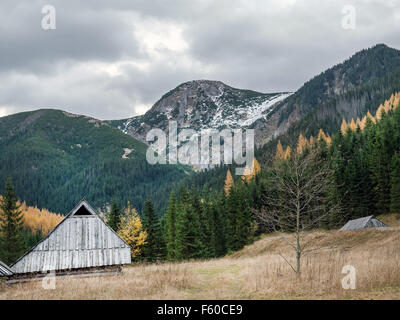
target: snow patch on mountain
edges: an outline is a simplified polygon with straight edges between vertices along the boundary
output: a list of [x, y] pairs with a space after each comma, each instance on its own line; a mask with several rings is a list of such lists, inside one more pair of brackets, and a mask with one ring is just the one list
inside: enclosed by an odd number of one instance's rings
[[162, 96], [145, 115], [133, 117], [118, 123], [118, 128], [125, 133], [146, 143], [146, 135], [151, 129], [157, 128], [168, 131], [169, 121], [177, 121], [178, 125], [178, 130], [185, 128], [192, 129], [197, 132], [203, 132], [208, 129], [214, 129], [221, 130], [225, 128], [246, 128], [250, 126], [258, 120], [264, 118], [274, 109], [277, 104], [291, 95], [291, 93], [262, 93], [253, 91], [234, 88], [227, 85], [219, 81], [199, 80], [195, 80], [180, 85], [174, 89]]
[[217, 106], [217, 110], [212, 121], [206, 125], [214, 128], [222, 126], [237, 128], [247, 127], [251, 125], [257, 120], [266, 116], [272, 109], [275, 104], [285, 99], [291, 95], [291, 93], [280, 93], [267, 98], [263, 101], [259, 101], [262, 99], [250, 100], [239, 107], [237, 107], [230, 113], [226, 112], [232, 107], [224, 101], [220, 101], [221, 94], [220, 96], [212, 97], [214, 102]]

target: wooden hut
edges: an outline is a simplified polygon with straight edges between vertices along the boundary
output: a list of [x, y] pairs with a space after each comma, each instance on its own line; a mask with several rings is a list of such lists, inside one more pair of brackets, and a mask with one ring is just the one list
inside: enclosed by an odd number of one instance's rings
[[359, 230], [370, 228], [385, 228], [389, 227], [379, 220], [375, 218], [372, 216], [373, 215], [361, 218], [348, 221], [340, 230], [346, 231], [350, 231]]
[[47, 272], [55, 270], [57, 274], [80, 273], [92, 272], [102, 270], [120, 270], [120, 266], [131, 262], [130, 246], [113, 230], [101, 219], [93, 208], [83, 199], [63, 220], [55, 229], [50, 232], [47, 236], [13, 264], [11, 268], [15, 275], [14, 276]]

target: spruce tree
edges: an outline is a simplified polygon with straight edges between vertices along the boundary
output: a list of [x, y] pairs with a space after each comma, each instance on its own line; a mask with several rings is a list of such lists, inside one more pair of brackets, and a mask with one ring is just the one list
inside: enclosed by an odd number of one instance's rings
[[227, 252], [234, 251], [236, 247], [235, 244], [235, 232], [236, 228], [237, 210], [237, 196], [236, 198], [237, 189], [238, 188], [234, 187], [226, 198], [225, 203], [225, 211], [226, 225], [225, 229], [226, 245]]
[[216, 239], [216, 218], [214, 214], [214, 209], [212, 203], [204, 203], [203, 206], [203, 211], [204, 213], [207, 217], [208, 224], [209, 238], [206, 244], [207, 249], [206, 254], [207, 252], [207, 257], [216, 257], [217, 248]]
[[400, 213], [400, 153], [396, 153], [393, 157], [392, 161], [391, 172], [391, 189], [390, 198], [391, 202], [390, 211], [394, 213]]
[[212, 257], [214, 250], [214, 244], [212, 241], [213, 236], [212, 233], [209, 212], [204, 200], [200, 199], [200, 197], [196, 189], [193, 188], [191, 191], [192, 196], [191, 197], [191, 204], [196, 215], [198, 215], [200, 226], [200, 242], [201, 240], [203, 250], [200, 255], [203, 258], [207, 258]]
[[107, 222], [110, 227], [115, 231], [118, 232], [120, 226], [121, 220], [121, 211], [118, 205], [115, 200], [113, 200], [111, 208], [111, 211], [108, 216]]
[[152, 200], [148, 199], [145, 203], [144, 207], [143, 218], [143, 222], [144, 228], [147, 232], [147, 236], [146, 243], [144, 247], [144, 256], [147, 261], [157, 261], [163, 259], [165, 254], [163, 239], [159, 218], [153, 206]]
[[24, 250], [24, 243], [22, 238], [23, 222], [22, 212], [19, 210], [20, 206], [10, 178], [6, 181], [4, 196], [0, 201], [0, 257], [5, 263], [10, 264], [16, 261], [20, 257]]
[[227, 228], [226, 201], [225, 193], [221, 192], [220, 196], [212, 205], [212, 212], [214, 225], [215, 247], [215, 256], [222, 256], [226, 254], [227, 250], [226, 238]]
[[172, 192], [170, 196], [169, 203], [166, 213], [165, 218], [165, 236], [167, 255], [167, 259], [172, 261], [176, 259], [176, 250], [175, 246], [176, 238], [176, 218], [177, 204], [177, 200], [174, 192]]
[[375, 185], [377, 205], [376, 205], [378, 213], [388, 213], [390, 206], [390, 198], [389, 196], [391, 187], [390, 180], [392, 158], [395, 152], [398, 143], [396, 136], [394, 118], [388, 115], [383, 111], [381, 121], [377, 121], [377, 128], [376, 139], [372, 156], [373, 156], [372, 177], [374, 179]]
[[180, 194], [180, 201], [178, 205], [176, 225], [176, 249], [177, 259], [187, 259], [202, 258], [204, 247], [202, 241], [201, 228], [199, 215], [194, 208], [188, 191], [186, 188], [182, 188]]
[[252, 227], [252, 218], [248, 202], [249, 196], [247, 193], [247, 189], [244, 185], [237, 187], [235, 194], [236, 200], [235, 198], [236, 206], [235, 212], [236, 218], [236, 223], [234, 231], [234, 244], [232, 248], [234, 250], [239, 250], [243, 248], [247, 244], [248, 244], [252, 234], [251, 225]]

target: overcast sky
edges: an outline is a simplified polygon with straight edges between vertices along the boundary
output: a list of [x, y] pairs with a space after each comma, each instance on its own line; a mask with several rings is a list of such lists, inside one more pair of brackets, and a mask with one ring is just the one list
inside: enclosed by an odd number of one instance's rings
[[[400, 0], [174, 0], [67, 0], [0, 0], [0, 116], [42, 108], [55, 108], [103, 119], [120, 119], [144, 113], [165, 93], [183, 82], [198, 79], [220, 80], [229, 85], [263, 92], [294, 91], [309, 79], [360, 50], [381, 43], [400, 49]], [[56, 30], [42, 29], [42, 7], [50, 4], [56, 9]], [[343, 28], [343, 18], [349, 27], [349, 4], [355, 8], [355, 29]]]

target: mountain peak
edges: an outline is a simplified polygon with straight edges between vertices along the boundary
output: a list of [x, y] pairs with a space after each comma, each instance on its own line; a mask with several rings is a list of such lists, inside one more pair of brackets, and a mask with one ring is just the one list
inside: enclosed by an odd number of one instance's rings
[[124, 132], [144, 142], [146, 134], [151, 128], [167, 129], [169, 121], [177, 121], [179, 128], [188, 128], [198, 131], [209, 129], [236, 128], [249, 127], [257, 120], [264, 117], [271, 111], [273, 106], [280, 101], [286, 98], [291, 93], [273, 93], [267, 94], [249, 90], [238, 89], [227, 85], [220, 81], [200, 79], [187, 82], [181, 84], [161, 97], [153, 106], [153, 107], [142, 116], [135, 117], [122, 122], [113, 123]]
[[222, 82], [217, 80], [199, 79], [197, 80], [193, 80], [183, 83], [177, 87], [187, 85], [196, 85], [200, 86], [205, 85], [219, 85], [228, 86]]

